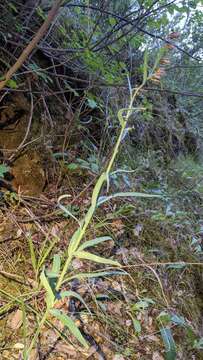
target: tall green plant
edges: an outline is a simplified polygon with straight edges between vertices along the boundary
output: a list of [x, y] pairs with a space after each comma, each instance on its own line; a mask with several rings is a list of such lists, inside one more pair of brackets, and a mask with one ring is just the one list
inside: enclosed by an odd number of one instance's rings
[[[67, 249], [64, 264], [61, 266], [61, 259], [59, 255], [55, 255], [53, 261], [52, 270], [48, 272], [43, 269], [40, 276], [41, 282], [46, 291], [46, 310], [37, 328], [34, 336], [24, 358], [27, 359], [30, 352], [34, 345], [42, 327], [50, 314], [61, 321], [77, 339], [83, 346], [88, 347], [88, 344], [78, 328], [70, 317], [54, 307], [59, 299], [66, 297], [74, 297], [78, 299], [87, 306], [79, 294], [73, 291], [63, 291], [62, 287], [64, 283], [70, 281], [73, 277], [66, 278], [69, 269], [74, 258], [84, 259], [99, 263], [117, 267], [121, 267], [117, 261], [98, 256], [90, 252], [88, 249], [111, 239], [110, 237], [106, 236], [87, 241], [81, 244], [87, 229], [91, 222], [97, 208], [100, 204], [116, 196], [153, 197], [160, 197], [157, 195], [146, 194], [133, 192], [113, 194], [104, 198], [99, 198], [100, 192], [106, 183], [108, 189], [109, 187], [109, 178], [124, 135], [127, 130], [128, 121], [132, 113], [142, 110], [141, 108], [135, 108], [134, 105], [135, 100], [138, 94], [149, 79], [153, 76], [160, 59], [160, 53], [158, 54], [156, 62], [151, 71], [150, 70], [148, 64], [148, 53], [146, 52], [144, 57], [143, 76], [143, 80], [141, 85], [134, 89], [130, 88], [130, 100], [129, 107], [118, 110], [118, 117], [120, 124], [120, 132], [108, 164], [99, 177], [94, 187], [91, 200], [91, 204], [85, 216], [79, 223], [78, 229], [74, 232]], [[73, 276], [81, 278], [101, 276], [102, 275], [107, 275], [107, 272], [100, 272], [84, 273]]]

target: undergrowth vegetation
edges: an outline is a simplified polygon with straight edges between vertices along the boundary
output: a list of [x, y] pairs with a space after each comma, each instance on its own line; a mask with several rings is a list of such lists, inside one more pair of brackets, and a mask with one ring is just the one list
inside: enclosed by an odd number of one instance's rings
[[[201, 47], [202, 1], [122, 1], [99, 2], [91, 1], [19, 1], [7, 0], [0, 7], [2, 16], [0, 22], [0, 86], [6, 82], [0, 94], [0, 218], [0, 349], [1, 359], [43, 360], [48, 359], [153, 360], [202, 359], [203, 342], [202, 323], [203, 306], [202, 243], [203, 236], [202, 199], [203, 192], [202, 121], [202, 51]], [[58, 9], [47, 30], [12, 76], [8, 76], [9, 70], [20, 58], [23, 49], [27, 48], [40, 27], [49, 18], [48, 14], [53, 4], [58, 4]]]

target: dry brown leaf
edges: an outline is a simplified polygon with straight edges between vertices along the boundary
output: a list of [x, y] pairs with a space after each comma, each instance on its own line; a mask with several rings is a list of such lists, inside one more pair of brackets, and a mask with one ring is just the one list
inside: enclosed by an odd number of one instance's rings
[[13, 348], [17, 350], [23, 350], [24, 348], [24, 344], [22, 343], [18, 343], [14, 344]]
[[13, 315], [13, 313], [9, 316], [7, 325], [13, 330], [16, 330], [20, 328], [23, 322], [23, 315], [22, 311], [18, 309]]
[[121, 355], [115, 355], [112, 360], [126, 360], [126, 358], [125, 358]]
[[160, 344], [161, 341], [160, 341], [159, 337], [152, 334], [153, 335], [149, 335], [147, 336], [147, 340], [151, 342], [155, 342]]
[[153, 353], [152, 360], [164, 360], [163, 356], [157, 351]]
[[75, 357], [77, 353], [75, 348], [74, 346], [70, 344], [66, 344], [62, 342], [58, 342], [60, 343], [57, 343], [54, 349], [55, 352], [63, 353], [72, 357], [75, 359], [77, 357]]
[[75, 269], [82, 269], [80, 268], [84, 267], [84, 263], [80, 260], [78, 259], [74, 259], [72, 262], [72, 267]]
[[107, 305], [107, 310], [108, 312], [113, 314], [115, 315], [119, 315], [121, 318], [122, 314], [121, 312], [122, 304], [121, 302], [109, 302]]
[[118, 220], [114, 220], [111, 224], [111, 227], [115, 234], [116, 233], [118, 235], [120, 235], [124, 233], [124, 231], [125, 225], [121, 219], [116, 219]]

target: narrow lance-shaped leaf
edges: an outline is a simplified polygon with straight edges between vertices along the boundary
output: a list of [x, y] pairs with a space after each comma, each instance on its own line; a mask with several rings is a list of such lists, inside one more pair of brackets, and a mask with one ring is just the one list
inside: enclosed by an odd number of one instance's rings
[[81, 245], [78, 249], [78, 251], [81, 251], [89, 247], [93, 247], [105, 241], [112, 240], [112, 238], [108, 236], [103, 236], [105, 237], [99, 237], [92, 240], [87, 241]]
[[117, 114], [121, 127], [124, 127], [125, 125], [125, 121], [123, 115], [123, 113], [125, 109], [121, 109], [117, 112], [119, 113]]
[[48, 280], [45, 274], [44, 269], [41, 273], [40, 278], [42, 284], [46, 291], [46, 297], [47, 307], [49, 308], [53, 307], [55, 298], [55, 296], [50, 285]]
[[114, 266], [120, 266], [119, 262], [109, 259], [98, 256], [88, 252], [82, 251], [78, 252], [76, 252], [75, 255], [76, 257], [88, 260], [99, 263], [106, 264]]
[[101, 272], [83, 273], [79, 273], [66, 278], [63, 283], [68, 282], [72, 280], [77, 278], [78, 279], [92, 278], [101, 277], [112, 276], [117, 275], [121, 276], [122, 275], [128, 275], [128, 273], [124, 271], [101, 271]]
[[61, 312], [60, 310], [56, 309], [51, 309], [50, 312], [52, 315], [62, 322], [62, 324], [68, 328], [69, 330], [77, 339], [85, 348], [88, 348], [89, 346], [88, 344], [82, 335], [80, 331], [71, 318]]
[[107, 176], [106, 173], [102, 173], [100, 177], [97, 182], [93, 191], [92, 198], [92, 206], [96, 207], [97, 199], [102, 186], [105, 181]]
[[52, 272], [52, 273], [56, 274], [56, 276], [59, 274], [61, 265], [61, 259], [60, 255], [56, 254], [55, 254], [53, 259]]
[[75, 250], [77, 250], [77, 240], [80, 234], [81, 230], [81, 228], [78, 228], [74, 233], [70, 241], [68, 248], [68, 255], [71, 256], [72, 256]]
[[117, 193], [107, 196], [103, 196], [99, 198], [97, 204], [98, 206], [105, 202], [110, 200], [114, 198], [121, 197], [131, 197], [148, 198], [162, 198], [162, 196], [160, 195], [154, 194], [150, 194], [138, 192], [119, 192], [121, 193]]
[[164, 327], [160, 329], [160, 330], [165, 347], [166, 352], [165, 356], [166, 360], [176, 360], [176, 348], [174, 340], [172, 334], [171, 329], [167, 327]]

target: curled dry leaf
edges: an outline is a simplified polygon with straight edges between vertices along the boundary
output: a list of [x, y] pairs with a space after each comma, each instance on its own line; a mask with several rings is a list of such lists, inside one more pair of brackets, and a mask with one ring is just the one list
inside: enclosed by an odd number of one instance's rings
[[107, 308], [108, 312], [114, 314], [114, 316], [117, 315], [119, 315], [121, 318], [122, 314], [121, 312], [122, 304], [121, 302], [110, 302], [107, 304]]
[[115, 220], [111, 223], [111, 227], [113, 231], [116, 235], [120, 235], [124, 233], [124, 231], [125, 225], [121, 219], [117, 219]]
[[163, 58], [160, 60], [160, 64], [167, 65], [171, 64], [170, 63], [170, 62], [169, 58]]
[[75, 269], [82, 269], [80, 268], [84, 267], [84, 265], [83, 261], [82, 261], [79, 259], [75, 258], [72, 262], [72, 267]]
[[77, 357], [77, 353], [76, 349], [73, 345], [65, 343], [61, 341], [57, 343], [54, 349], [55, 352], [63, 353], [69, 356], [69, 358], [76, 359]]
[[171, 39], [176, 39], [180, 37], [180, 32], [173, 32], [169, 34], [168, 38]]
[[20, 328], [22, 324], [23, 320], [23, 315], [22, 311], [18, 309], [18, 311], [17, 309], [13, 315], [13, 313], [9, 316], [7, 325], [13, 330], [16, 330]]
[[166, 48], [169, 50], [174, 49], [174, 46], [171, 44], [166, 44], [165, 47]]

